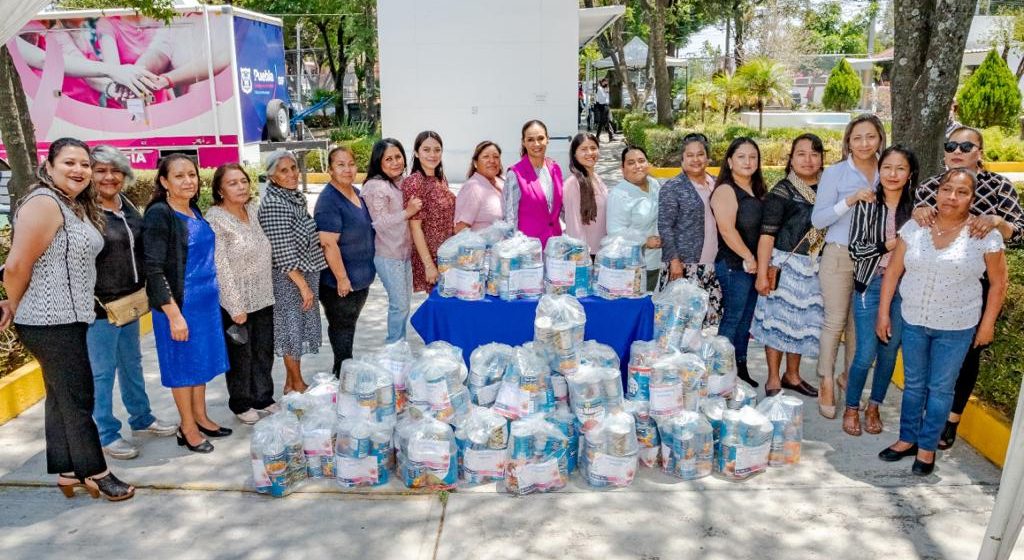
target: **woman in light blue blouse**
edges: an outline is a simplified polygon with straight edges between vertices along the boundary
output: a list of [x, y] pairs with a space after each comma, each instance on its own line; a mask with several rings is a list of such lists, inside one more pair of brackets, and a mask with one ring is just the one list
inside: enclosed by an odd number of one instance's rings
[[647, 271], [647, 291], [653, 291], [656, 287], [661, 264], [661, 239], [658, 233], [658, 215], [660, 184], [648, 174], [650, 167], [645, 150], [636, 146], [627, 146], [621, 153], [622, 172], [624, 179], [610, 191], [607, 201], [607, 232], [609, 236], [633, 233], [642, 235], [646, 240], [644, 247], [645, 264]]

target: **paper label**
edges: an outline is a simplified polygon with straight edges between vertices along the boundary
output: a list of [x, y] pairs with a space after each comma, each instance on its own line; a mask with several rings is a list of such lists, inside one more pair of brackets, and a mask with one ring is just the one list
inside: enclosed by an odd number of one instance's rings
[[529, 394], [524, 392], [517, 386], [510, 383], [502, 382], [496, 398], [496, 404], [509, 411], [521, 416], [527, 413]]
[[463, 464], [466, 470], [472, 471], [474, 474], [501, 478], [506, 460], [506, 450], [482, 450], [466, 449], [463, 458]]
[[308, 455], [329, 455], [333, 453], [333, 446], [331, 440], [331, 434], [329, 430], [314, 430], [303, 434], [303, 446], [304, 452]]
[[732, 374], [723, 376], [717, 375], [708, 375], [708, 390], [710, 395], [724, 395], [729, 393], [735, 388], [735, 378]]
[[360, 483], [376, 483], [378, 479], [378, 460], [376, 456], [372, 455], [364, 458], [357, 459], [341, 456], [336, 457], [335, 462], [336, 478], [354, 481]]
[[736, 447], [735, 474], [739, 476], [752, 473], [764, 469], [767, 465], [768, 459], [768, 455], [771, 443], [769, 442], [755, 447], [741, 446]]
[[338, 411], [340, 416], [346, 418], [360, 418], [369, 419], [370, 410], [359, 406], [354, 396], [349, 394], [343, 394], [338, 396]]
[[422, 401], [428, 398], [427, 391], [427, 383], [422, 374], [417, 376], [409, 377], [407, 381], [408, 390], [410, 394], [410, 399], [413, 400]]
[[609, 292], [615, 294], [632, 294], [635, 290], [636, 271], [633, 269], [613, 269], [601, 266], [598, 272], [597, 281], [600, 286]]
[[547, 275], [547, 279], [552, 285], [561, 286], [571, 286], [575, 284], [576, 266], [576, 262], [554, 259], [546, 259]]
[[632, 480], [636, 470], [637, 457], [617, 457], [602, 453], [597, 453], [591, 466], [592, 474], [614, 481], [625, 482]]
[[262, 488], [271, 486], [272, 482], [266, 472], [263, 460], [258, 458], [251, 459], [254, 484], [255, 488]]
[[509, 273], [509, 290], [515, 293], [543, 293], [543, 268], [528, 268], [526, 269], [514, 270]]
[[681, 383], [680, 384], [656, 387], [650, 387], [650, 410], [651, 414], [664, 414], [676, 412], [681, 409], [683, 403], [682, 396], [683, 392]]
[[551, 459], [537, 463], [530, 463], [520, 466], [517, 470], [517, 476], [520, 490], [533, 486], [545, 487], [560, 481], [557, 458]]
[[407, 371], [407, 364], [399, 361], [388, 358], [380, 358], [380, 365], [391, 372], [393, 375], [394, 384], [395, 388], [399, 390], [405, 388]]
[[450, 458], [450, 445], [447, 441], [427, 440], [420, 439], [410, 442], [409, 459], [414, 462], [441, 466], [437, 468], [447, 468]]
[[494, 383], [490, 385], [478, 388], [477, 393], [477, 398], [479, 406], [487, 406], [494, 403], [500, 387], [504, 384], [501, 383]]
[[445, 410], [450, 407], [450, 401], [446, 379], [440, 379], [439, 381], [426, 383], [426, 389], [427, 399], [432, 410], [436, 411]]
[[482, 292], [482, 286], [480, 271], [470, 271], [458, 269], [451, 269], [445, 273], [446, 277], [446, 287], [453, 290], [457, 296], [468, 297], [479, 296]]

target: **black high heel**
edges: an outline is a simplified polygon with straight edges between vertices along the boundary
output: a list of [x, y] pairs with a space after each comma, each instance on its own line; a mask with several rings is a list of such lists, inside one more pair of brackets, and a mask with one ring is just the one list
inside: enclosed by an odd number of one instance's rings
[[127, 500], [134, 496], [135, 488], [119, 479], [109, 471], [106, 475], [101, 478], [89, 477], [85, 479], [85, 486], [93, 498], [97, 498], [101, 495], [109, 501], [113, 502]]
[[191, 445], [187, 440], [180, 429], [179, 430], [176, 435], [176, 437], [178, 446], [185, 446], [190, 452], [201, 453], [209, 453], [213, 451], [214, 447], [209, 441], [204, 439], [202, 442], [196, 445]]
[[200, 432], [209, 437], [215, 438], [228, 436], [232, 434], [233, 430], [222, 426], [217, 428], [216, 430], [212, 430], [205, 428], [201, 425], [197, 423], [197, 426]]
[[953, 446], [957, 438], [957, 433], [959, 422], [952, 422], [947, 420], [944, 428], [941, 434], [937, 447], [940, 450], [948, 450]]

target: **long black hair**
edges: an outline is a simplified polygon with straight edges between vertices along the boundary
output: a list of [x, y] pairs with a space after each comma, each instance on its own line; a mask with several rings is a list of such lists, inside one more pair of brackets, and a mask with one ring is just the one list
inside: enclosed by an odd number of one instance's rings
[[[192, 157], [181, 153], [172, 153], [160, 159], [158, 167], [157, 177], [155, 178], [152, 196], [148, 204], [151, 205], [156, 202], [166, 202], [168, 192], [160, 180], [162, 178], [169, 179], [169, 169], [171, 164], [178, 161], [186, 161], [194, 167], [196, 172], [198, 182], [199, 169], [198, 165]], [[199, 199], [199, 195], [201, 188], [201, 183], [196, 191], [196, 193], [189, 201], [189, 205], [196, 207]]]
[[[785, 176], [788, 177], [792, 170], [792, 161], [797, 145], [802, 141], [806, 140], [810, 142], [812, 150], [822, 156], [822, 168], [824, 165], [824, 156], [825, 150], [823, 142], [820, 137], [812, 133], [803, 133], [795, 138], [792, 142], [785, 169]], [[821, 169], [818, 170], [820, 174]]]
[[729, 146], [724, 156], [721, 168], [715, 183], [716, 187], [723, 184], [728, 184], [734, 186], [738, 186], [733, 177], [729, 160], [742, 145], [747, 144], [752, 145], [756, 150], [758, 157], [758, 165], [751, 179], [751, 186], [755, 198], [762, 199], [767, 192], [762, 172], [761, 161], [761, 153], [758, 144], [751, 138], [743, 136], [734, 139]]
[[[423, 142], [429, 139], [433, 139], [437, 141], [443, 150], [443, 143], [439, 133], [428, 130], [422, 132], [417, 135], [414, 141], [413, 160], [411, 171], [413, 173], [418, 172], [426, 176], [425, 172], [417, 154]], [[434, 172], [435, 177], [442, 181], [446, 181], [443, 169], [443, 163], [439, 162]]]
[[384, 172], [382, 166], [384, 155], [389, 147], [394, 147], [398, 149], [403, 159], [404, 165], [408, 163], [405, 150], [401, 142], [393, 138], [383, 138], [374, 143], [367, 170], [367, 179], [380, 179], [388, 182], [393, 186], [397, 187], [393, 180]]
[[592, 179], [586, 168], [577, 160], [576, 153], [579, 147], [588, 140], [592, 141], [599, 147], [599, 140], [594, 134], [586, 132], [576, 134], [570, 144], [570, 170], [578, 182], [580, 194], [580, 216], [583, 224], [590, 224], [596, 220], [598, 212], [596, 196]]
[[98, 201], [97, 192], [91, 179], [84, 189], [73, 198], [56, 185], [46, 167], [46, 163], [54, 166], [60, 153], [67, 148], [78, 148], [84, 150], [92, 163], [92, 154], [88, 145], [83, 141], [76, 138], [62, 137], [51, 143], [48, 149], [46, 160], [40, 164], [36, 171], [37, 182], [31, 189], [47, 188], [59, 196], [79, 218], [88, 220], [97, 228], [102, 230], [105, 222], [103, 211]]
[[[879, 175], [883, 163], [891, 154], [896, 153], [901, 154], [908, 162], [910, 169], [910, 173], [907, 180], [902, 189], [896, 211], [896, 229], [902, 227], [911, 217], [914, 207], [913, 195], [918, 186], [919, 176], [919, 164], [915, 154], [907, 147], [900, 144], [895, 144], [882, 151], [878, 161]], [[876, 201], [880, 204], [885, 205], [884, 189], [880, 180], [876, 190]]]

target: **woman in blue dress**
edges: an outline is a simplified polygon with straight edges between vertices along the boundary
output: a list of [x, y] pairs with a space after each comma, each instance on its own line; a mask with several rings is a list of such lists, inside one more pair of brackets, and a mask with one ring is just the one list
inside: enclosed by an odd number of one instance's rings
[[205, 437], [223, 437], [233, 433], [230, 429], [219, 426], [206, 415], [205, 384], [229, 368], [219, 308], [219, 297], [214, 260], [214, 233], [196, 205], [199, 191], [199, 176], [197, 164], [187, 156], [175, 154], [161, 159], [153, 195], [145, 212], [143, 232], [148, 295], [150, 302], [162, 385], [171, 388], [181, 419], [177, 442], [194, 452], [207, 453], [214, 448]]

